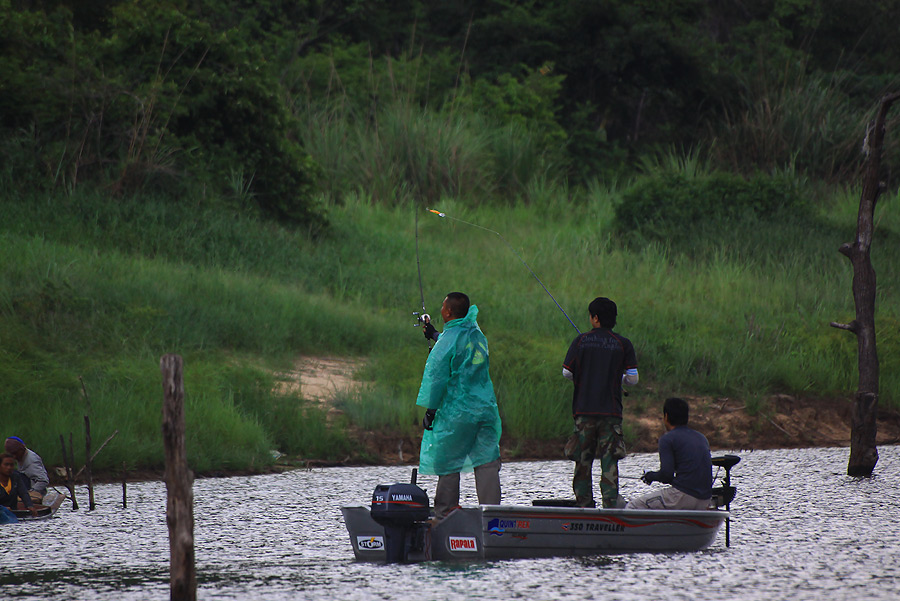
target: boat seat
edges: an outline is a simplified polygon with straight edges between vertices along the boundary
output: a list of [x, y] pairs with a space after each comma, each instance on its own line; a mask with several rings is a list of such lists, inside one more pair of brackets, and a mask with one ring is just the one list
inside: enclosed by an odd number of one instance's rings
[[721, 456], [712, 458], [712, 465], [725, 468], [726, 470], [730, 470], [734, 466], [741, 461], [741, 457], [734, 455], [725, 455]]
[[576, 500], [574, 499], [533, 499], [532, 502], [533, 506], [550, 507], [577, 507]]

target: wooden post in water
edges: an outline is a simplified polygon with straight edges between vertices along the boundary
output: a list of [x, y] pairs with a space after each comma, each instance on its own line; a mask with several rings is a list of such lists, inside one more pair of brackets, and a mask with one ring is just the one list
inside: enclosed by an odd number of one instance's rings
[[126, 492], [127, 480], [127, 471], [126, 464], [127, 463], [123, 462], [122, 467], [122, 505], [123, 509], [127, 507], [127, 496]]
[[89, 502], [89, 510], [91, 511], [95, 510], [95, 501], [92, 477], [91, 439], [90, 424], [90, 419], [88, 415], [84, 415], [85, 429], [86, 458], [85, 469], [85, 476], [88, 488]]
[[167, 520], [170, 548], [170, 601], [196, 601], [196, 580], [193, 529], [193, 500], [192, 489], [193, 475], [187, 464], [185, 450], [183, 360], [179, 355], [167, 354], [160, 359], [160, 369], [162, 374], [164, 397], [162, 427], [166, 463], [165, 476], [167, 491]]
[[[85, 402], [84, 427], [85, 427], [85, 443], [86, 449], [85, 462], [86, 482], [88, 487], [89, 507], [89, 511], [96, 510], [92, 477], [91, 437], [90, 426], [90, 418], [91, 410], [90, 399], [87, 392], [83, 377], [79, 376], [78, 378], [80, 382]], [[75, 466], [74, 454], [74, 450], [72, 453], [72, 470]], [[76, 474], [72, 481], [77, 480], [78, 474]]]
[[[70, 479], [73, 490], [77, 481], [77, 477], [74, 474], [75, 459], [74, 450], [73, 435], [70, 431], [69, 438], [69, 462], [72, 474]], [[73, 499], [73, 506], [76, 510], [79, 507], [75, 504]]]
[[[72, 501], [73, 509], [78, 510], [78, 505], [75, 493], [74, 484], [74, 480], [72, 476], [72, 467], [68, 455], [63, 435], [60, 433], [60, 439], [63, 457], [63, 462], [66, 475], [66, 486], [69, 492], [69, 496]], [[70, 444], [71, 442], [71, 434], [70, 436]]]

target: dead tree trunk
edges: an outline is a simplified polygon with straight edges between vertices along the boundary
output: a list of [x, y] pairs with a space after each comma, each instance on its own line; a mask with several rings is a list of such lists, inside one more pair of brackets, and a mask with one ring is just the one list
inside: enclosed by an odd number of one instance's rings
[[187, 465], [185, 449], [183, 364], [181, 356], [168, 354], [161, 357], [160, 366], [163, 378], [164, 399], [162, 428], [166, 460], [165, 478], [167, 489], [167, 519], [170, 547], [170, 601], [196, 601], [196, 580], [193, 529], [194, 524], [192, 487], [193, 475]]
[[870, 258], [870, 251], [874, 230], [874, 215], [877, 199], [884, 186], [879, 177], [887, 113], [894, 102], [900, 98], [900, 92], [882, 98], [875, 120], [868, 127], [864, 147], [867, 157], [865, 177], [859, 206], [856, 242], [843, 244], [838, 250], [851, 261], [853, 272], [852, 289], [857, 317], [849, 324], [831, 322], [831, 326], [853, 332], [857, 336], [859, 380], [852, 413], [851, 430], [851, 447], [847, 473], [851, 476], [871, 476], [878, 460], [876, 444], [877, 422], [877, 406], [879, 390], [879, 367], [876, 344], [875, 321], [876, 277]]

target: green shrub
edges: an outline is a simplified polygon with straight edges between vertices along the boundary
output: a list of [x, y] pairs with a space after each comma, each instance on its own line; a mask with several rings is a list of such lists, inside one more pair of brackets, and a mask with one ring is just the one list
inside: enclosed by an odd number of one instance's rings
[[471, 81], [466, 78], [454, 99], [454, 104], [458, 106], [468, 106], [470, 112], [481, 113], [504, 125], [515, 124], [529, 129], [535, 135], [541, 148], [552, 149], [560, 147], [566, 140], [565, 130], [558, 124], [555, 112], [556, 100], [562, 88], [563, 76], [551, 75], [554, 65], [546, 64], [539, 69], [525, 72], [520, 78], [508, 73], [501, 74], [493, 81], [478, 79]]
[[328, 107], [349, 107], [370, 114], [383, 106], [400, 100], [421, 107], [429, 106], [438, 110], [445, 98], [450, 96], [455, 85], [458, 57], [448, 49], [436, 49], [432, 54], [404, 54], [398, 57], [385, 56], [373, 57], [371, 45], [367, 43], [346, 44], [330, 44], [311, 52], [293, 57], [283, 68], [282, 83], [291, 100], [294, 111], [299, 114]]
[[649, 238], [666, 239], [678, 239], [687, 236], [705, 224], [715, 224], [731, 220], [754, 219], [771, 220], [784, 210], [801, 208], [805, 198], [793, 179], [785, 175], [773, 176], [758, 174], [748, 179], [736, 174], [722, 172], [694, 175], [676, 171], [665, 171], [640, 178], [623, 193], [615, 212], [616, 227], [623, 233], [636, 233]]

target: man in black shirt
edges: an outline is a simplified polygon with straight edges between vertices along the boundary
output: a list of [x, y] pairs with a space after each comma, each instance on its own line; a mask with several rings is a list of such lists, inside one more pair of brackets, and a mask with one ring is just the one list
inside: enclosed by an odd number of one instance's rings
[[622, 426], [622, 384], [636, 385], [638, 378], [636, 355], [632, 343], [611, 330], [616, 325], [617, 305], [608, 298], [600, 297], [589, 303], [589, 313], [593, 329], [576, 337], [570, 346], [563, 365], [563, 375], [574, 382], [573, 403], [574, 431], [566, 446], [566, 456], [576, 462], [573, 486], [577, 505], [581, 507], [593, 507], [592, 465], [595, 458], [600, 457], [602, 475], [600, 485], [603, 507], [618, 507], [618, 460], [626, 456]]
[[711, 501], [712, 472], [711, 455], [708, 442], [704, 435], [687, 426], [689, 414], [689, 405], [685, 400], [678, 398], [669, 398], [664, 402], [663, 415], [666, 432], [659, 440], [660, 470], [645, 473], [642, 478], [645, 483], [662, 482], [671, 486], [655, 490], [630, 501], [625, 508], [634, 509], [678, 509], [699, 510], [708, 509]]

